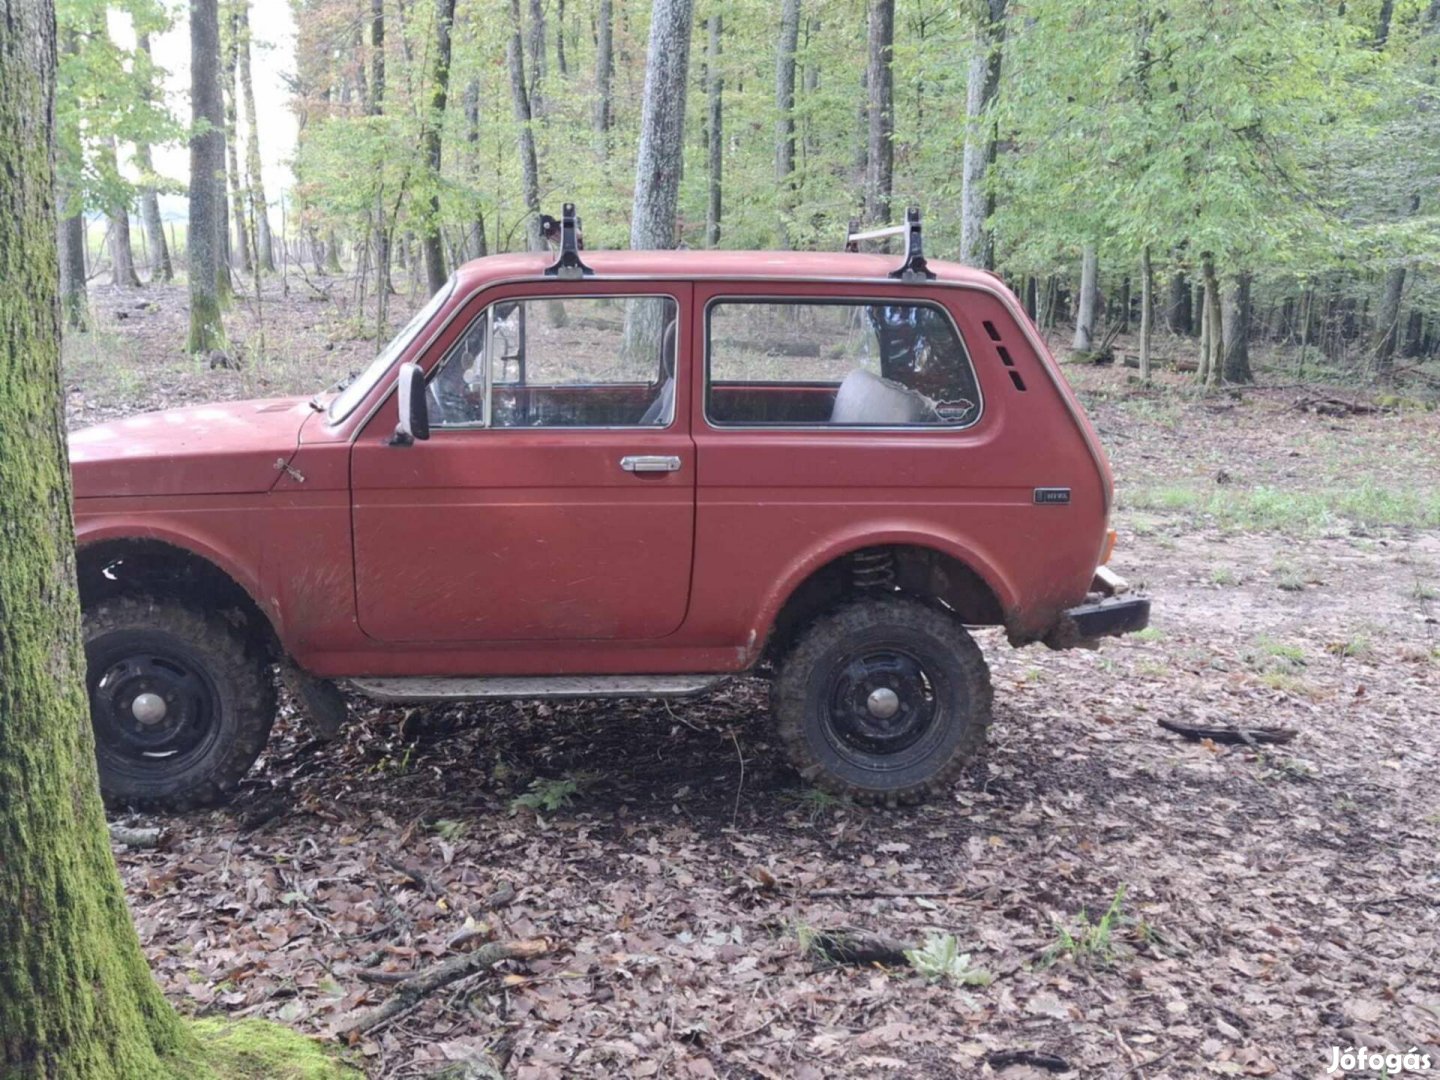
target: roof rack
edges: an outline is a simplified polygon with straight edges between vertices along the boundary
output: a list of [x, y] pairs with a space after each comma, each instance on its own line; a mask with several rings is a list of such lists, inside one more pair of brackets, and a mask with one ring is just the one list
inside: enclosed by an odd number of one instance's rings
[[910, 206], [906, 212], [905, 224], [860, 231], [858, 221], [852, 219], [847, 233], [844, 250], [848, 252], [859, 252], [859, 243], [901, 235], [906, 236], [905, 262], [888, 276], [907, 282], [931, 280], [937, 277], [929, 268], [923, 253], [920, 214], [918, 206]]
[[545, 269], [544, 274], [564, 280], [574, 280], [593, 275], [594, 271], [583, 263], [578, 253], [584, 248], [581, 222], [572, 203], [564, 203], [559, 222], [552, 215], [541, 214], [541, 234], [543, 239], [550, 242], [558, 241], [560, 250], [555, 262]]

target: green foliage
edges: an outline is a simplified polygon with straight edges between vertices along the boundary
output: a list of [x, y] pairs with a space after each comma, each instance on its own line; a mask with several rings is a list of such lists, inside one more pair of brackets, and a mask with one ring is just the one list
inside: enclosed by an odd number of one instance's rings
[[956, 937], [950, 934], [929, 934], [923, 948], [906, 951], [905, 956], [915, 971], [929, 982], [947, 981], [955, 985], [972, 986], [988, 986], [992, 980], [992, 976], [982, 969], [971, 966], [971, 957], [969, 953], [960, 953]]
[[573, 799], [593, 778], [585, 774], [574, 775], [556, 780], [537, 778], [530, 783], [528, 791], [514, 798], [511, 803], [511, 812], [514, 813], [521, 809], [528, 809], [538, 813], [542, 811], [553, 813], [572, 804]]
[[1120, 923], [1127, 886], [1121, 885], [1117, 890], [1108, 908], [1098, 921], [1092, 922], [1087, 912], [1082, 910], [1070, 925], [1056, 923], [1056, 939], [1043, 953], [1043, 961], [1047, 966], [1066, 958], [1077, 964], [1092, 966], [1106, 966], [1113, 962], [1115, 955], [1114, 934]]

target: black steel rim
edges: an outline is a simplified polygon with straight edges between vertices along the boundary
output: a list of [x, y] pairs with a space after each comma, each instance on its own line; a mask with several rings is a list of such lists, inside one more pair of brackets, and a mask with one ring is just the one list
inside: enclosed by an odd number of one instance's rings
[[[935, 682], [924, 663], [909, 650], [889, 646], [870, 648], [841, 659], [832, 672], [825, 719], [832, 744], [843, 753], [893, 760], [907, 753], [940, 729], [944, 709]], [[877, 691], [886, 696], [882, 704], [895, 706], [892, 715], [877, 714], [870, 702]]]
[[[90, 683], [91, 715], [97, 743], [112, 756], [139, 765], [171, 764], [194, 754], [214, 737], [220, 716], [217, 690], [205, 670], [181, 654], [153, 649], [131, 653], [100, 664]], [[163, 717], [144, 720], [137, 716], [136, 699], [143, 695], [152, 695], [165, 703]]]

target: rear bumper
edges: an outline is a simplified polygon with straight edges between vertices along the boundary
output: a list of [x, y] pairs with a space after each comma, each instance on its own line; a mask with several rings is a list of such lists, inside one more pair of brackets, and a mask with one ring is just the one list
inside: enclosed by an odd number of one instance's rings
[[1099, 567], [1092, 585], [1091, 601], [1067, 610], [1044, 638], [1045, 644], [1053, 649], [1094, 648], [1101, 638], [1120, 636], [1147, 628], [1149, 622], [1151, 603], [1147, 597], [1128, 597], [1129, 584], [1105, 567]]

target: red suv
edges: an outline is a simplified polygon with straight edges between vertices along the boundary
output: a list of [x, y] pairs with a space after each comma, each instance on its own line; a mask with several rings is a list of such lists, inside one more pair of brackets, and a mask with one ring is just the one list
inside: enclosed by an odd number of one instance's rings
[[337, 683], [381, 701], [687, 695], [742, 671], [773, 674], [773, 712], [793, 764], [808, 781], [863, 802], [911, 802], [949, 783], [984, 740], [992, 693], [985, 661], [966, 627], [1003, 625], [1011, 643], [1074, 647], [1145, 627], [1150, 606], [1107, 569], [1112, 479], [1096, 435], [1014, 295], [993, 275], [922, 257], [917, 216], [907, 224], [908, 255], [691, 251], [582, 253], [568, 206], [560, 253], [489, 256], [462, 267], [361, 375], [316, 398], [218, 404], [143, 415], [77, 432], [70, 440], [90, 697], [103, 789], [111, 804], [179, 808], [212, 802], [239, 783], [262, 749], [274, 719], [276, 666], [323, 730], [345, 716]]

